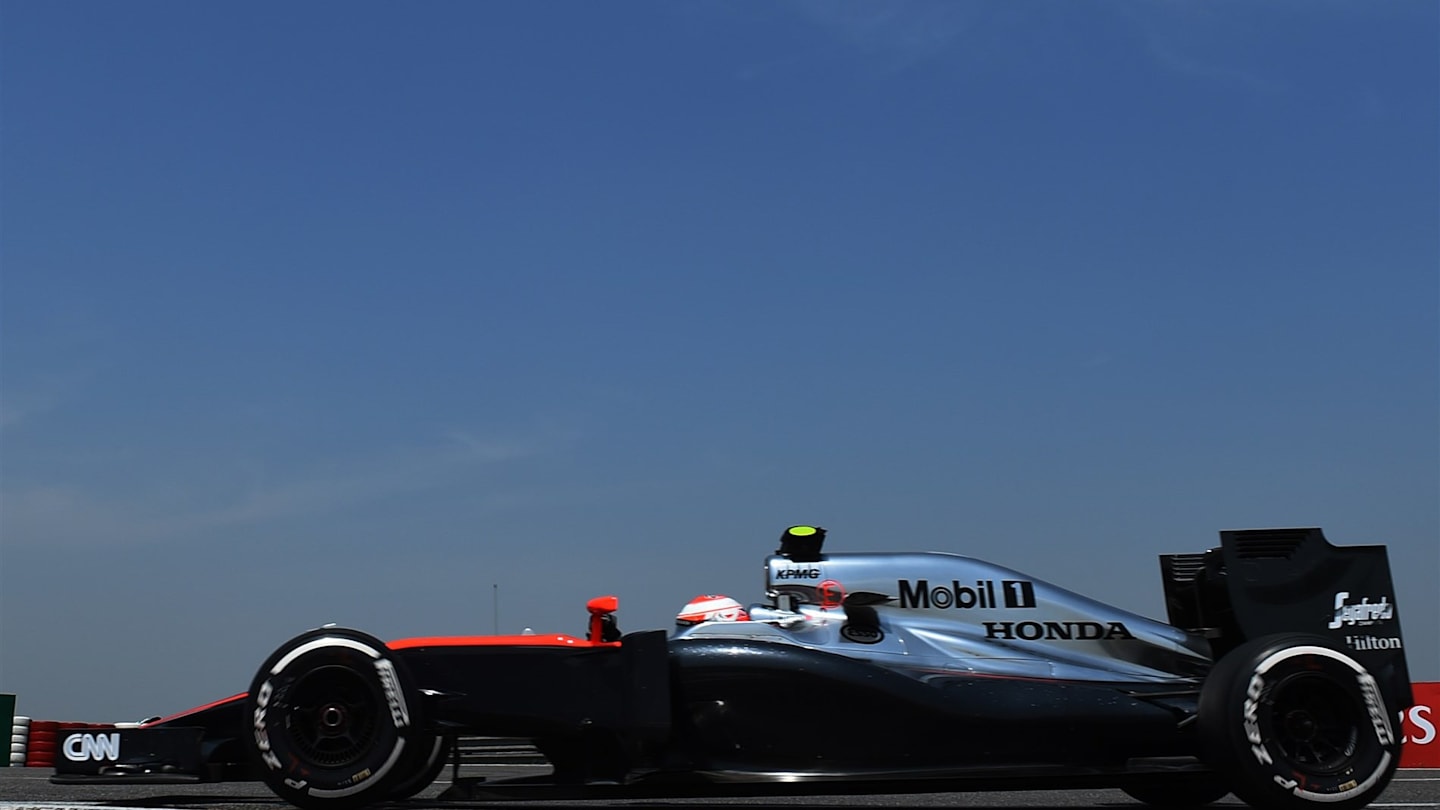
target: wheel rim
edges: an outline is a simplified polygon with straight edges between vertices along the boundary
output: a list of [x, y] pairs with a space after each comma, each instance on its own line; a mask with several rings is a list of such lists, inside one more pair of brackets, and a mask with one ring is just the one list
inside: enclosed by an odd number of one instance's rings
[[371, 750], [378, 734], [380, 702], [373, 689], [360, 674], [345, 666], [328, 666], [317, 668], [305, 674], [292, 686], [285, 721], [297, 755], [317, 767], [338, 768], [355, 764]]
[[1362, 731], [1363, 708], [1352, 694], [1330, 678], [1317, 674], [1304, 673], [1285, 679], [1276, 686], [1268, 699], [1273, 738], [1283, 754], [1297, 769], [1312, 775], [1331, 775], [1345, 771], [1353, 765]]

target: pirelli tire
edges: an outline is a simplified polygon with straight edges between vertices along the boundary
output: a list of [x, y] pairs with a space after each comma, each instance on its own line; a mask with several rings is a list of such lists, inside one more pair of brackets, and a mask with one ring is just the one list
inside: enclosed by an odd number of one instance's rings
[[417, 777], [416, 768], [427, 761], [435, 737], [424, 729], [421, 700], [402, 662], [378, 639], [356, 630], [328, 626], [305, 633], [281, 645], [260, 667], [246, 696], [244, 738], [263, 780], [282, 800], [310, 810], [345, 810], [388, 800]]
[[445, 755], [448, 749], [448, 740], [439, 734], [418, 740], [418, 745], [412, 746], [401, 766], [402, 770], [409, 775], [396, 782], [390, 789], [388, 797], [389, 801], [402, 801], [412, 797], [429, 787], [444, 769], [447, 763]]
[[1269, 810], [1351, 810], [1365, 806], [1382, 793], [1398, 766], [1401, 741], [1392, 720], [1399, 708], [1388, 706], [1371, 672], [1325, 637], [1281, 633], [1246, 642], [1222, 658], [1207, 678], [1200, 696], [1197, 721], [1203, 758], [1226, 779], [1233, 794], [1252, 806]]

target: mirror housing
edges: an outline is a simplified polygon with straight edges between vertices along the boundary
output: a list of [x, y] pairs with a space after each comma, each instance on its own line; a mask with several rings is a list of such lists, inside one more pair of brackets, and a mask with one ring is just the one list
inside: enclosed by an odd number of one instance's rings
[[618, 609], [618, 597], [614, 595], [606, 595], [590, 599], [586, 605], [590, 618], [587, 640], [593, 643], [618, 641], [619, 633], [616, 621], [613, 615]]

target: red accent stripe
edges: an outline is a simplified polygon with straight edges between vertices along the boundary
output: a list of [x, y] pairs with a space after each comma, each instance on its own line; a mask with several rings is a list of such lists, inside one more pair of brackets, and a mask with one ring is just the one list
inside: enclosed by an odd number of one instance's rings
[[180, 718], [241, 700], [247, 697], [247, 693], [241, 693], [229, 697], [168, 716], [162, 718], [143, 725], [142, 727], [149, 727], [165, 723]]
[[[499, 646], [534, 647], [619, 648], [622, 642], [594, 642], [563, 634], [541, 635], [454, 636], [409, 638], [388, 642], [387, 647], [394, 650], [411, 649], [430, 647], [476, 647]], [[158, 725], [245, 699], [248, 693], [241, 693], [146, 723], [143, 728]], [[41, 725], [38, 721], [31, 725]]]
[[386, 645], [393, 650], [412, 649], [426, 647], [508, 646], [527, 647], [572, 647], [591, 648], [620, 647], [622, 642], [594, 642], [564, 634], [547, 634], [541, 635], [450, 636], [438, 637], [420, 637], [391, 641]]

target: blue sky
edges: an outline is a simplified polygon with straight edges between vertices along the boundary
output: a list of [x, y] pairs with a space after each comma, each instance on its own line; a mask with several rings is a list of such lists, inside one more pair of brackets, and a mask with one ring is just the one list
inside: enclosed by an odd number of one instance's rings
[[521, 630], [581, 632], [586, 597], [618, 593], [622, 629], [661, 627], [698, 592], [760, 600], [760, 563], [786, 524], [827, 525], [833, 550], [941, 549], [987, 558], [1148, 615], [1164, 615], [1155, 554], [1208, 548], [1223, 528], [1319, 524], [1336, 543], [1389, 543], [1413, 673], [1440, 680], [1440, 78], [1440, 11], [1430, 2], [993, 3], [47, 3], [5, 1], [0, 8], [0, 690], [18, 692], [22, 714], [108, 721], [171, 711], [243, 689], [264, 655], [290, 635], [331, 620], [388, 636]]

